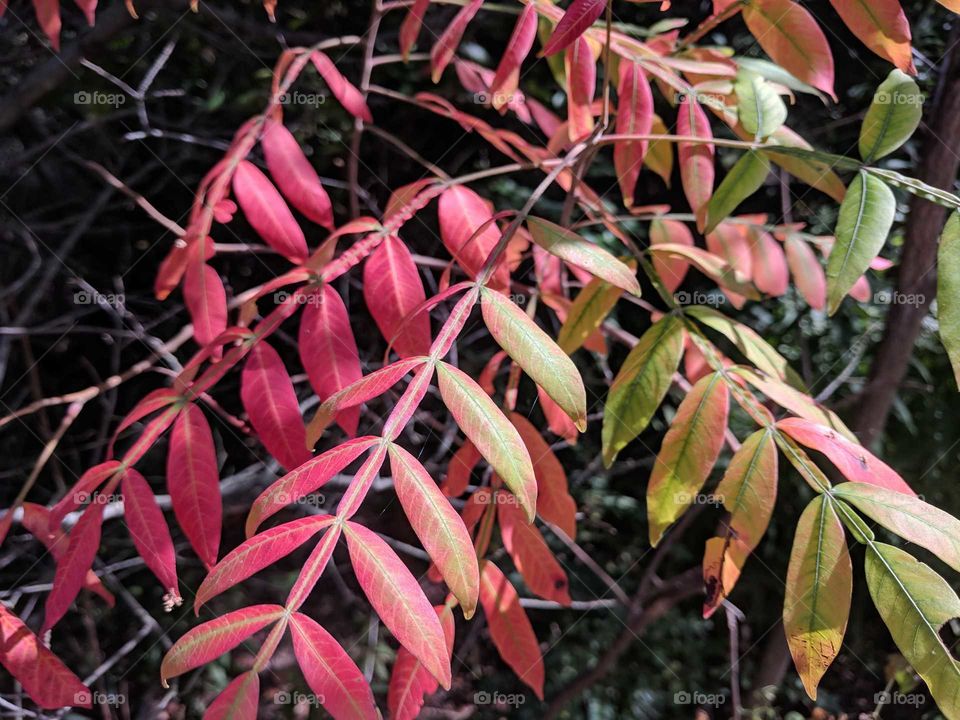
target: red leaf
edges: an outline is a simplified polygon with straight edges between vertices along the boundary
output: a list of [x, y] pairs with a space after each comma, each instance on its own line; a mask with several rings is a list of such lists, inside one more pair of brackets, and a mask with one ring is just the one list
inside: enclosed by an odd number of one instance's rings
[[49, 532], [56, 532], [60, 527], [64, 517], [85, 502], [89, 500], [93, 492], [106, 480], [117, 472], [121, 464], [115, 460], [109, 460], [87, 470], [58, 503], [51, 508], [49, 515]]
[[319, 178], [294, 136], [282, 123], [267, 119], [261, 141], [267, 166], [275, 182], [288, 201], [305, 216], [317, 224], [332, 230], [334, 226], [333, 210], [330, 199]]
[[294, 651], [298, 663], [309, 685], [330, 715], [338, 720], [378, 720], [380, 715], [375, 705], [372, 692], [363, 675], [354, 662], [336, 640], [316, 622], [302, 613], [294, 613], [291, 618], [291, 627]]
[[444, 31], [431, 50], [430, 57], [431, 61], [432, 79], [434, 83], [438, 82], [444, 70], [451, 60], [461, 41], [464, 32], [467, 26], [479, 10], [484, 0], [470, 0], [470, 2], [462, 7]]
[[216, 270], [205, 263], [192, 262], [188, 265], [184, 278], [183, 294], [185, 303], [194, 326], [194, 337], [199, 346], [205, 346], [211, 342], [225, 330], [227, 325], [227, 303], [225, 290], [220, 277]]
[[[653, 121], [653, 99], [647, 79], [639, 63], [623, 59], [619, 66], [619, 78], [616, 129], [617, 134], [628, 134], [643, 135], [651, 133]], [[632, 208], [635, 190], [643, 161], [648, 145], [647, 141], [620, 141], [614, 145], [614, 164], [626, 208]]]
[[514, 499], [510, 496], [498, 491], [495, 502], [504, 546], [524, 580], [528, 588], [535, 594], [545, 599], [554, 601], [566, 607], [571, 601], [568, 591], [568, 580], [566, 574], [545, 542], [540, 532], [534, 524], [527, 523], [522, 511], [510, 501]]
[[806, 242], [789, 235], [784, 241], [785, 245], [787, 263], [797, 288], [812, 308], [822, 310], [826, 304], [826, 280], [824, 271], [814, 252]]
[[850, 481], [867, 483], [912, 496], [917, 495], [904, 480], [892, 469], [865, 449], [828, 427], [800, 418], [793, 417], [778, 421], [777, 427], [801, 444], [825, 454], [842, 474]]
[[[299, 352], [311, 385], [321, 399], [325, 400], [338, 391], [350, 385], [362, 377], [358, 351], [351, 326], [348, 312], [338, 293], [330, 286], [325, 284], [311, 295], [302, 316], [299, 333]], [[359, 406], [342, 410], [337, 416], [337, 422], [349, 436], [355, 436], [359, 422]]]
[[912, 60], [911, 33], [909, 23], [898, 0], [831, 0], [831, 4], [853, 33], [874, 52], [887, 59], [904, 72], [910, 74], [917, 74]]
[[283, 199], [268, 178], [253, 164], [244, 160], [239, 163], [233, 176], [233, 189], [238, 202], [251, 226], [268, 245], [292, 262], [300, 263], [307, 259], [308, 251], [304, 235]]
[[118, 436], [135, 423], [148, 415], [158, 411], [175, 402], [178, 398], [177, 393], [169, 388], [160, 388], [149, 393], [138, 402], [134, 407], [123, 419], [115, 430], [107, 449], [108, 455], [114, 455], [114, 445]]
[[391, 443], [388, 447], [396, 492], [406, 515], [417, 536], [435, 564], [452, 592], [462, 604], [465, 617], [471, 618], [476, 608], [479, 585], [479, 573], [476, 555], [471, 539], [463, 522], [419, 461], [403, 448]]
[[444, 688], [449, 689], [451, 680], [450, 659], [444, 652], [444, 637], [442, 627], [423, 591], [409, 570], [386, 543], [371, 531], [353, 522], [346, 522], [345, 529], [350, 557], [359, 584], [382, 621], [401, 644], [417, 657]]
[[[651, 222], [650, 229], [650, 239], [651, 245], [662, 244], [678, 244], [693, 247], [694, 243], [692, 234], [684, 222], [667, 219], [656, 219]], [[669, 292], [674, 293], [682, 283], [690, 266], [689, 262], [680, 257], [670, 256], [653, 253], [653, 266]]]
[[520, 76], [521, 65], [531, 49], [537, 33], [538, 24], [536, 6], [528, 3], [524, 8], [515, 25], [489, 88], [493, 108], [500, 110], [510, 104], [517, 92]]
[[310, 453], [307, 449], [305, 430], [293, 386], [278, 354], [270, 345], [261, 340], [251, 350], [241, 375], [241, 399], [256, 433], [268, 451], [287, 469], [293, 469], [310, 459]]
[[122, 462], [127, 466], [135, 465], [151, 448], [156, 441], [162, 436], [173, 422], [179, 413], [179, 407], [171, 406], [166, 408], [163, 412], [147, 423], [142, 433], [126, 451], [121, 458]]
[[490, 630], [491, 638], [501, 657], [523, 682], [530, 686], [538, 698], [543, 699], [544, 667], [541, 652], [531, 625], [514, 588], [498, 568], [491, 561], [485, 561], [481, 573], [480, 599]]
[[89, 26], [93, 27], [95, 20], [95, 11], [99, 0], [75, 0], [76, 5], [81, 9]]
[[333, 525], [317, 544], [304, 565], [291, 589], [285, 604], [288, 612], [299, 609], [312, 591], [329, 561], [341, 534], [341, 526]]
[[453, 454], [448, 465], [447, 474], [441, 486], [441, 490], [447, 497], [458, 497], [464, 493], [468, 487], [471, 474], [481, 458], [479, 451], [469, 440], [465, 440], [462, 444]]
[[128, 468], [123, 475], [121, 486], [124, 502], [124, 518], [135, 547], [147, 566], [154, 574], [173, 599], [179, 603], [180, 597], [178, 587], [174, 546], [162, 512], [156, 503], [154, 495], [147, 482], [139, 472], [132, 468]]
[[217, 460], [211, 430], [202, 410], [194, 404], [186, 406], [174, 425], [170, 438], [170, 445], [167, 460], [167, 484], [176, 518], [198, 556], [208, 569], [216, 563], [220, 542], [222, 519], [222, 507]]
[[786, 293], [789, 283], [789, 274], [785, 255], [779, 244], [769, 233], [751, 227], [749, 234], [753, 276], [754, 283], [760, 291], [772, 296], [780, 296]]
[[567, 477], [560, 462], [539, 432], [527, 418], [517, 413], [511, 413], [510, 420], [516, 428], [528, 451], [532, 461], [538, 487], [537, 504], [537, 513], [543, 520], [556, 526], [572, 539], [576, 537], [576, 503], [569, 494]]
[[59, 4], [59, 0], [33, 0], [33, 4], [38, 24], [49, 40], [53, 48], [59, 53], [60, 48], [60, 41], [61, 21]]
[[160, 672], [162, 684], [166, 687], [169, 679], [212, 661], [235, 647], [254, 634], [282, 616], [285, 609], [278, 605], [263, 604], [247, 607], [227, 613], [192, 629], [182, 636], [165, 655], [162, 662]]
[[579, 38], [566, 50], [565, 61], [567, 84], [567, 111], [569, 139], [574, 142], [592, 133], [594, 126], [592, 105], [596, 87], [596, 60], [590, 45], [585, 38]]
[[[460, 266], [469, 276], [476, 277], [500, 238], [500, 232], [495, 223], [491, 222], [493, 214], [489, 206], [477, 193], [461, 185], [448, 188], [439, 197], [439, 219], [440, 233], [444, 244]], [[508, 269], [501, 264], [492, 277], [500, 287], [505, 287], [508, 281]], [[486, 222], [486, 226], [480, 234], [474, 235]]]
[[598, 19], [605, 9], [607, 0], [574, 0], [568, 8], [557, 24], [547, 44], [541, 52], [541, 56], [547, 56], [552, 55], [566, 48], [583, 35], [586, 30]]
[[538, 398], [550, 431], [563, 438], [568, 442], [574, 445], [578, 442], [580, 432], [564, 410], [538, 386]]
[[350, 440], [313, 458], [275, 482], [269, 487], [254, 501], [246, 522], [246, 534], [248, 538], [252, 536], [263, 522], [289, 504], [298, 502], [306, 496], [316, 491], [368, 449], [378, 442], [378, 437], [366, 436]]
[[771, 59], [799, 79], [823, 91], [836, 100], [833, 86], [834, 80], [834, 63], [827, 39], [814, 18], [804, 7], [792, 0], [760, 0], [745, 5], [742, 14], [748, 28]]
[[0, 604], [0, 663], [23, 687], [32, 700], [42, 709], [53, 709], [67, 706], [92, 707], [91, 695], [88, 689], [41, 641], [22, 621], [2, 604]]
[[221, 559], [204, 580], [197, 591], [195, 599], [195, 611], [199, 612], [199, 608], [209, 600], [292, 552], [334, 521], [333, 515], [312, 515], [273, 527], [245, 541]]
[[424, 288], [413, 257], [403, 241], [395, 236], [388, 236], [366, 261], [363, 274], [363, 290], [365, 301], [381, 332], [401, 357], [409, 357], [428, 354], [431, 343], [430, 322], [426, 312], [407, 317], [425, 301]]
[[417, 39], [422, 25], [423, 18], [430, 4], [430, 0], [414, 0], [414, 1], [403, 21], [399, 33], [399, 41], [400, 47], [404, 60], [408, 59], [409, 54]]
[[260, 685], [259, 677], [255, 671], [248, 671], [237, 677], [227, 686], [207, 709], [203, 716], [203, 720], [256, 720], [258, 708]]
[[65, 614], [81, 589], [85, 585], [87, 573], [91, 567], [100, 543], [102, 522], [103, 504], [95, 503], [85, 510], [69, 535], [66, 551], [58, 560], [53, 585], [45, 606], [44, 632], [53, 627]]
[[[415, 720], [420, 713], [426, 696], [436, 691], [438, 687], [437, 681], [409, 651], [402, 647], [398, 651], [391, 675], [388, 690], [388, 706], [392, 720]], [[444, 632], [448, 654], [452, 654], [455, 628], [452, 610], [446, 606], [435, 606], [434, 609], [440, 619]]]
[[[691, 208], [698, 217], [698, 228], [702, 225], [701, 207], [705, 209], [713, 193], [714, 175], [714, 145], [686, 142], [679, 142], [678, 153], [682, 183], [685, 195]], [[677, 130], [677, 135], [712, 139], [713, 135], [707, 115], [692, 93], [679, 96]]]
[[362, 93], [342, 75], [327, 55], [315, 50], [310, 57], [319, 74], [323, 77], [329, 88], [345, 110], [355, 117], [368, 123], [372, 123], [373, 119]]

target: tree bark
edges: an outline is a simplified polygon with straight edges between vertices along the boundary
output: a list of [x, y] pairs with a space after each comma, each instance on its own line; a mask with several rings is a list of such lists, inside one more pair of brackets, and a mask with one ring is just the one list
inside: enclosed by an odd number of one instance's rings
[[[905, 232], [905, 241], [897, 278], [896, 297], [914, 296], [919, 302], [892, 302], [882, 338], [873, 361], [868, 381], [862, 393], [853, 425], [854, 430], [864, 445], [871, 446], [882, 434], [898, 389], [906, 374], [915, 343], [936, 290], [936, 258], [939, 236], [946, 220], [946, 209], [916, 196], [911, 196]], [[935, 100], [924, 115], [925, 136], [922, 145], [921, 158], [916, 177], [937, 188], [952, 189], [960, 164], [960, 31], [955, 27], [949, 39], [950, 49], [946, 55]]]

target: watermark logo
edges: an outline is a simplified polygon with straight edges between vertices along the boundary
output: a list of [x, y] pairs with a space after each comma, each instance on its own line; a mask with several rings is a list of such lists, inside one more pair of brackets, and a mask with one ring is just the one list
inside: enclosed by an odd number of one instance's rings
[[476, 496], [477, 503], [481, 505], [519, 505], [519, 499], [511, 493], [503, 492], [487, 493], [489, 492], [479, 492]]
[[920, 693], [908, 693], [883, 691], [875, 694], [874, 699], [874, 703], [878, 705], [884, 705], [907, 706], [918, 707], [922, 705], [926, 702], [926, 696]]
[[675, 494], [675, 500], [678, 504], [687, 505], [705, 505], [719, 507], [723, 505], [725, 500], [723, 495], [715, 494], [680, 492]]
[[82, 289], [75, 292], [73, 296], [73, 302], [77, 305], [108, 305], [116, 307], [124, 306], [125, 301], [125, 295], [121, 293], [115, 294], [103, 293], [93, 290]]
[[474, 694], [474, 704], [480, 706], [493, 705], [503, 707], [518, 707], [524, 705], [526, 701], [526, 695], [519, 693], [513, 693], [509, 694], [496, 691], [492, 692], [484, 691], [480, 691]]
[[674, 300], [680, 305], [702, 305], [715, 307], [723, 305], [727, 302], [726, 296], [720, 293], [706, 293], [698, 291], [691, 292], [681, 291], [674, 294]]
[[908, 93], [896, 91], [892, 92], [881, 91], [876, 93], [873, 100], [879, 105], [923, 105], [926, 99], [925, 95], [921, 93]]
[[920, 293], [904, 293], [897, 291], [881, 291], [874, 294], [874, 303], [882, 305], [903, 305], [913, 307], [923, 307], [926, 303], [926, 298], [924, 294]]
[[94, 505], [107, 505], [116, 502], [122, 501], [122, 495], [117, 494], [95, 493], [85, 490], [81, 490], [73, 493], [73, 498], [76, 504], [81, 505], [88, 503]]
[[308, 93], [300, 91], [293, 91], [281, 94], [278, 98], [280, 104], [296, 106], [317, 107], [326, 103], [326, 95], [321, 93]]
[[698, 691], [691, 692], [685, 691], [681, 691], [674, 694], [674, 704], [679, 705], [695, 705], [705, 707], [719, 707], [726, 702], [726, 697], [721, 694], [709, 694]]
[[99, 91], [79, 91], [74, 94], [73, 100], [76, 105], [89, 106], [101, 106], [117, 108], [125, 104], [127, 99], [125, 95], [121, 93], [107, 93]]
[[324, 696], [311, 693], [305, 693], [297, 691], [279, 691], [274, 694], [273, 703], [280, 705], [286, 705], [320, 707], [325, 703]]
[[702, 90], [690, 89], [692, 90], [677, 92], [676, 99], [678, 105], [689, 104], [692, 100], [701, 105], [714, 106], [724, 106], [726, 97], [723, 93], [717, 92], [711, 92]]
[[485, 91], [474, 93], [473, 100], [475, 104], [487, 106], [492, 105], [499, 107], [509, 105], [521, 99], [520, 93], [493, 93]]
[[124, 705], [127, 703], [126, 695], [121, 693], [107, 693], [85, 689], [74, 694], [74, 705], [82, 705], [91, 704], [94, 706], [112, 706], [116, 707]]

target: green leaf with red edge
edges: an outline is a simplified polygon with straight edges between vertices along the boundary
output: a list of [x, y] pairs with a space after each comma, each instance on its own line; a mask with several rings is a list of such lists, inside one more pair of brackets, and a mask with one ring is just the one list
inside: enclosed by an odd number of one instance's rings
[[358, 581], [377, 614], [399, 642], [418, 658], [445, 689], [449, 689], [451, 681], [450, 657], [446, 655], [443, 628], [419, 584], [406, 566], [386, 543], [370, 530], [353, 522], [347, 522], [344, 526], [351, 561]]
[[410, 357], [429, 354], [431, 338], [429, 315], [424, 313], [411, 314], [425, 302], [425, 292], [418, 270], [411, 254], [405, 243], [396, 236], [388, 236], [365, 261], [363, 275], [363, 294], [368, 308], [382, 334], [401, 357]]
[[[640, 64], [621, 57], [619, 64], [618, 100], [616, 122], [616, 133], [622, 135], [646, 135], [651, 134], [654, 116], [653, 98], [647, 78]], [[648, 141], [620, 141], [614, 144], [614, 165], [624, 203], [628, 209], [633, 206], [635, 189], [648, 147]]]
[[[392, 720], [415, 720], [423, 707], [425, 696], [430, 695], [438, 689], [438, 683], [417, 658], [404, 647], [400, 646], [392, 669], [388, 689], [387, 702]], [[455, 627], [453, 612], [449, 606], [434, 606], [443, 628], [448, 654], [452, 655]]]
[[909, 22], [898, 0], [831, 0], [831, 4], [854, 35], [870, 49], [878, 55], [888, 60], [905, 73], [912, 74], [917, 73], [912, 60], [911, 33]]
[[723, 446], [729, 410], [729, 393], [726, 383], [720, 373], [713, 373], [699, 380], [682, 401], [667, 433], [655, 462], [647, 488], [647, 504], [648, 522], [651, 546], [656, 546], [669, 526], [679, 518], [693, 502], [709, 476]]
[[758, 545], [768, 526], [776, 500], [778, 477], [777, 449], [769, 430], [761, 429], [749, 436], [734, 455], [715, 493], [730, 514], [722, 534], [707, 541], [703, 564], [703, 572], [706, 595], [703, 608], [703, 616], [708, 619], [731, 593], [749, 556]]
[[542, 699], [545, 674], [542, 655], [532, 627], [515, 589], [495, 564], [485, 560], [481, 569], [480, 602], [490, 629], [490, 636], [501, 657], [520, 679], [532, 689], [538, 698]]
[[307, 259], [308, 252], [305, 238], [303, 233], [282, 197], [267, 177], [255, 165], [243, 159], [238, 164], [233, 175], [233, 189], [238, 203], [249, 223], [261, 238], [272, 248], [292, 262], [299, 263]]
[[203, 716], [203, 720], [256, 720], [259, 701], [260, 683], [258, 674], [252, 669], [235, 678], [231, 682], [208, 707]]
[[420, 462], [402, 447], [392, 443], [388, 447], [396, 493], [415, 532], [453, 594], [460, 601], [466, 618], [471, 618], [476, 608], [479, 587], [479, 572], [476, 555], [470, 536], [462, 520]]
[[586, 240], [572, 231], [541, 218], [529, 217], [526, 222], [532, 238], [541, 247], [566, 262], [588, 271], [592, 275], [635, 295], [640, 296], [641, 290], [634, 271], [627, 265], [599, 246]]
[[85, 583], [87, 574], [91, 567], [100, 543], [104, 505], [98, 502], [90, 505], [85, 509], [68, 536], [66, 550], [58, 560], [51, 591], [46, 600], [43, 630], [45, 632], [54, 626], [65, 614]]
[[[711, 144], [687, 141], [679, 142], [677, 147], [682, 185], [690, 208], [697, 217], [698, 229], [703, 230], [703, 213], [714, 192], [714, 161], [715, 147]], [[676, 135], [687, 137], [697, 137], [709, 141], [713, 136], [708, 117], [693, 94], [678, 95], [678, 105]]]
[[329, 515], [315, 515], [298, 519], [273, 527], [246, 540], [221, 559], [203, 581], [197, 591], [195, 601], [195, 610], [199, 612], [200, 607], [212, 598], [289, 554], [323, 529], [333, 523], [335, 518]]
[[543, 57], [552, 55], [566, 48], [583, 35], [586, 30], [598, 19], [603, 12], [608, 0], [573, 0], [556, 25], [547, 43], [539, 55]]
[[62, 662], [20, 619], [4, 605], [0, 603], [0, 665], [17, 680], [32, 700], [42, 709], [52, 709], [70, 706], [90, 708], [92, 704], [91, 692]]
[[742, 14], [748, 28], [762, 48], [774, 61], [800, 80], [823, 91], [836, 100], [834, 89], [834, 62], [827, 39], [814, 18], [804, 7], [792, 0], [754, 0], [744, 7]]
[[251, 350], [241, 374], [241, 385], [240, 394], [243, 405], [258, 436], [266, 449], [286, 468], [292, 470], [310, 459], [311, 455], [306, 446], [306, 435], [294, 388], [278, 353], [265, 340], [260, 340]]
[[483, 0], [469, 0], [458, 12], [435, 43], [430, 53], [431, 75], [434, 83], [438, 82], [444, 70], [452, 59], [467, 27], [481, 7]]
[[852, 505], [889, 531], [932, 552], [941, 560], [960, 572], [960, 521], [949, 514], [911, 494], [906, 494], [874, 485], [850, 482], [838, 484], [830, 493]]
[[153, 492], [144, 477], [136, 469], [128, 468], [123, 475], [121, 483], [124, 507], [124, 518], [135, 547], [149, 569], [153, 572], [169, 595], [172, 602], [180, 603], [176, 567], [175, 552], [172, 539], [162, 512], [157, 504]]
[[193, 628], [181, 637], [167, 652], [162, 661], [160, 672], [162, 682], [165, 688], [168, 680], [209, 662], [231, 650], [260, 630], [280, 618], [284, 613], [284, 608], [278, 605], [263, 604], [247, 607], [227, 613]]
[[[301, 360], [310, 381], [311, 386], [323, 401], [362, 377], [359, 355], [347, 309], [339, 294], [327, 283], [309, 294], [307, 304], [302, 314], [298, 337], [298, 347]], [[352, 436], [356, 434], [359, 421], [359, 407], [342, 408], [335, 419], [347, 435]]]
[[817, 684], [840, 651], [849, 615], [852, 587], [852, 566], [845, 539], [844, 528], [832, 502], [825, 495], [818, 495], [808, 505], [798, 522], [786, 578], [786, 591], [783, 620], [788, 645], [807, 694], [815, 701]]
[[777, 422], [777, 428], [804, 446], [814, 449], [828, 457], [841, 473], [850, 481], [871, 484], [911, 496], [917, 495], [901, 476], [862, 446], [841, 435], [830, 427], [801, 418], [788, 418]]
[[570, 358], [534, 321], [506, 296], [494, 290], [483, 288], [481, 292], [481, 310], [488, 329], [496, 341], [524, 371], [559, 404], [582, 432], [586, 427], [586, 393], [580, 373]]
[[251, 507], [246, 523], [246, 536], [251, 538], [263, 522], [290, 504], [295, 503], [317, 490], [367, 450], [380, 440], [374, 436], [365, 436], [349, 440], [315, 457], [273, 483], [258, 496]]
[[620, 451], [646, 428], [670, 387], [682, 354], [683, 341], [682, 322], [673, 315], [661, 319], [646, 331], [628, 355], [611, 386], [605, 406], [602, 430], [603, 459], [606, 466], [610, 466]]
[[438, 382], [442, 398], [458, 425], [507, 486], [518, 498], [528, 518], [532, 522], [536, 514], [537, 491], [536, 478], [528, 452], [519, 434], [497, 406], [474, 380], [460, 370], [441, 361], [438, 365]]
[[538, 487], [537, 502], [537, 514], [545, 521], [554, 525], [572, 539], [576, 537], [576, 504], [569, 493], [567, 476], [561, 464], [536, 427], [523, 415], [512, 412], [509, 417], [525, 445], [531, 458]]
[[362, 673], [341, 645], [319, 624], [302, 613], [293, 613], [290, 625], [295, 656], [308, 684], [329, 714], [339, 720], [378, 720], [380, 716], [375, 704], [372, 692]]
[[202, 410], [194, 404], [189, 404], [178, 417], [171, 432], [167, 462], [167, 483], [173, 509], [177, 520], [198, 556], [208, 569], [215, 564], [218, 556], [222, 521], [222, 506], [217, 459], [211, 430]]
[[562, 606], [569, 606], [571, 601], [568, 590], [569, 583], [567, 575], [544, 540], [538, 528], [533, 523], [527, 523], [523, 514], [512, 501], [513, 497], [499, 492], [494, 496], [503, 544], [528, 588], [536, 595], [547, 600], [556, 602]]

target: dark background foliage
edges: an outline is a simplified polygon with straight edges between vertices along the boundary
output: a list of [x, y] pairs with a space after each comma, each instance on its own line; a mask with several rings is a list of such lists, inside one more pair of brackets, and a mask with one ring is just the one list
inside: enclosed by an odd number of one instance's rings
[[[281, 0], [275, 25], [255, 2], [202, 2], [196, 14], [181, 3], [143, 4], [139, 21], [119, 21], [124, 26], [86, 54], [89, 62], [64, 72], [43, 41], [27, 4], [15, 0], [0, 26], [0, 76], [5, 97], [0, 113], [0, 416], [33, 401], [97, 384], [154, 352], [187, 321], [180, 294], [158, 303], [151, 292], [154, 275], [175, 238], [87, 165], [96, 162], [182, 224], [198, 183], [242, 122], [264, 106], [272, 65], [284, 47], [367, 30], [367, 2]], [[118, 597], [114, 610], [88, 595], [55, 631], [55, 648], [82, 678], [119, 654], [93, 685], [103, 693], [124, 693], [126, 706], [101, 709], [105, 717], [194, 717], [249, 655], [238, 651], [166, 692], [157, 680], [164, 648], [194, 624], [189, 605], [161, 614], [161, 589], [138, 560], [125, 532], [108, 524], [97, 567]], [[649, 627], [606, 678], [567, 711], [574, 718], [691, 718], [695, 708], [675, 704], [675, 693], [730, 695], [730, 650], [723, 612], [704, 622], [694, 598]], [[559, 448], [581, 511], [578, 542], [630, 595], [650, 560], [643, 495], [652, 458], [679, 397], [672, 397], [651, 427], [610, 472], [599, 461], [599, 423], [594, 423], [576, 447]], [[888, 309], [883, 303], [848, 304], [829, 322], [792, 292], [780, 301], [748, 305], [741, 315], [790, 359], [815, 391], [830, 390], [829, 403], [845, 417], [853, 412]], [[878, 449], [927, 500], [956, 514], [960, 509], [956, 480], [958, 429], [952, 373], [934, 333], [927, 328], [915, 347], [914, 361]], [[740, 676], [746, 696], [771, 671], [789, 545], [806, 492], [782, 465], [781, 494], [770, 530], [731, 600], [746, 615], [740, 624]], [[827, 29], [837, 62], [837, 105], [799, 94], [788, 122], [819, 148], [838, 153], [854, 153], [860, 117], [888, 67], [848, 33], [826, 0], [805, 3]], [[107, 440], [122, 415], [147, 391], [163, 385], [193, 347], [188, 345], [147, 372], [87, 404], [42, 472], [29, 499], [42, 504], [54, 500], [87, 468], [103, 459]], [[828, 712], [869, 713], [887, 682], [888, 654], [896, 651], [857, 577], [847, 646], [821, 686], [821, 704]], [[574, 678], [624, 632], [622, 609], [601, 607], [586, 611], [530, 610], [546, 655], [548, 697]], [[418, 108], [374, 95], [369, 102], [378, 125], [453, 175], [506, 162], [480, 138]], [[374, 668], [374, 691], [384, 692], [394, 645], [378, 628], [342, 556], [336, 556], [345, 573], [330, 572], [305, 608], [353, 650], [361, 667]], [[345, 159], [353, 122], [335, 103], [291, 104], [284, 114], [332, 193], [338, 223], [348, 218]], [[476, 692], [526, 693], [495, 656], [481, 620], [458, 627], [454, 689], [430, 701], [433, 717], [466, 717]], [[226, 501], [224, 548], [240, 541], [247, 504], [278, 470], [242, 428], [223, 420], [214, 427], [224, 477], [244, 472]], [[0, 553], [0, 594], [36, 627], [54, 564], [27, 534], [15, 534]], [[63, 417], [56, 406], [0, 427], [0, 506], [8, 507]], [[424, 168], [368, 132], [359, 156], [362, 212], [378, 216], [391, 189], [424, 176]], [[934, 104], [946, 49], [957, 39], [956, 20], [934, 3], [908, 2], [922, 87]], [[773, 182], [745, 208], [807, 223], [812, 233], [830, 233], [837, 209], [832, 200], [795, 182], [786, 193]], [[419, 443], [434, 475], [442, 474], [454, 434], [438, 402], [428, 403], [408, 437]], [[460, 54], [493, 67], [509, 34], [513, 16], [483, 11], [468, 32]], [[222, 253], [215, 262], [230, 291], [237, 292], [274, 276], [284, 263], [265, 253]], [[270, 600], [291, 582], [302, 556], [296, 555], [218, 600], [213, 611]], [[340, 282], [354, 318], [362, 360], [376, 368], [385, 348], [364, 308], [356, 275]], [[709, 508], [659, 570], [663, 578], [696, 565], [720, 514]], [[372, 82], [405, 94], [431, 88], [424, 62], [378, 66]], [[416, 542], [389, 490], [364, 510], [376, 528], [401, 541]], [[559, 542], [576, 601], [611, 600], [610, 591]], [[475, 187], [502, 208], [521, 206], [538, 178], [533, 172]], [[812, 712], [792, 669], [770, 696], [769, 717]], [[450, 69], [435, 91], [492, 122], [504, 122], [534, 140], [536, 131], [477, 106]], [[545, 63], [528, 63], [522, 87], [530, 95], [562, 111], [563, 98]], [[406, 230], [405, 240], [422, 255], [443, 257], [432, 209]], [[286, 649], [263, 680], [267, 694], [305, 689]], [[676, 177], [670, 188], [646, 172], [637, 193], [643, 202], [685, 207]], [[489, 356], [490, 343], [477, 327], [460, 346], [460, 364], [476, 373]], [[739, 19], [725, 23], [712, 39], [749, 55], [761, 55]], [[656, 4], [616, 3], [619, 19], [645, 26], [657, 20]], [[602, 396], [607, 366], [582, 352], [576, 358], [597, 398]], [[528, 692], [521, 706], [482, 709], [479, 716], [540, 717], [543, 709]], [[87, 31], [78, 10], [65, 2], [63, 44], [66, 49]], [[596, 162], [588, 180], [598, 192], [616, 191], [609, 157]], [[215, 392], [225, 417], [241, 414], [235, 377]], [[614, 317], [635, 335], [649, 323], [648, 315], [625, 303]], [[163, 493], [163, 442], [142, 465], [146, 477]], [[215, 240], [240, 244], [255, 237], [240, 214]], [[399, 12], [386, 19], [376, 53], [396, 53]], [[184, 588], [196, 588], [204, 572], [188, 550], [180, 561]], [[456, 8], [432, 8], [420, 46], [446, 25]], [[352, 50], [332, 54], [343, 73], [356, 80], [361, 54]], [[709, 2], [675, 2], [670, 16], [707, 17]], [[931, 700], [919, 708], [885, 707], [884, 717], [934, 717]], [[292, 373], [299, 372], [292, 328], [277, 337]], [[915, 141], [888, 163], [909, 172], [921, 148]], [[136, 90], [156, 70], [142, 106], [105, 73]], [[521, 410], [540, 422], [531, 386], [523, 387]], [[309, 71], [297, 91], [323, 94], [321, 81]], [[322, 711], [276, 704], [276, 718]], [[97, 17], [119, 17], [123, 4], [107, 1]], [[542, 203], [558, 214], [563, 197], [554, 190]], [[617, 369], [626, 351], [614, 346], [606, 363]], [[890, 277], [871, 275], [874, 292], [890, 288]], [[896, 233], [883, 254], [895, 259], [902, 240]], [[373, 407], [362, 422], [375, 428], [383, 407]], [[302, 401], [311, 395], [302, 375], [294, 378]], [[117, 297], [113, 304], [89, 304], [94, 293]], [[311, 245], [323, 237], [318, 228], [307, 229]], [[729, 704], [707, 711], [726, 718]], [[11, 692], [11, 682], [0, 675], [0, 691]], [[688, 289], [710, 290], [693, 278]], [[424, 275], [435, 288], [438, 270]]]

